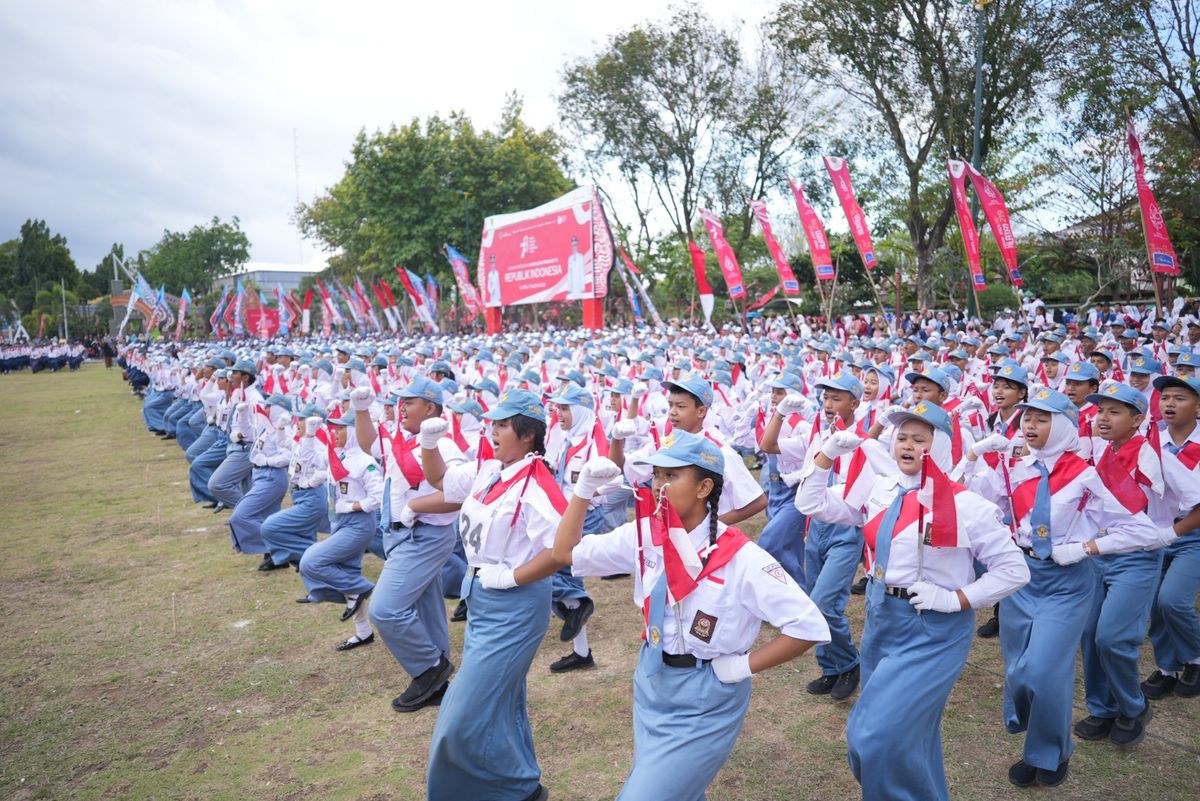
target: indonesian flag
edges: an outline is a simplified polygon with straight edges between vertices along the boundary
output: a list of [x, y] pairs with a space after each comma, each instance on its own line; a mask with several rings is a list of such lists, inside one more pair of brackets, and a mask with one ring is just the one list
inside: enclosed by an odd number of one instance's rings
[[707, 326], [714, 331], [711, 320], [714, 306], [714, 298], [713, 291], [707, 280], [706, 273], [706, 260], [704, 251], [694, 242], [689, 241], [688, 245], [701, 306], [705, 316]]
[[[345, 479], [349, 474], [349, 470], [345, 467], [338, 454], [335, 445], [335, 437], [332, 430], [326, 431], [322, 430], [317, 433], [318, 439], [323, 439], [327, 449], [328, 462], [330, 475], [337, 481]], [[324, 433], [324, 437], [320, 436]]]
[[609, 442], [598, 414], [596, 414], [592, 435], [595, 447], [594, 455], [607, 458], [609, 454]]
[[851, 455], [847, 470], [846, 482], [843, 491], [843, 499], [851, 508], [861, 509], [866, 507], [874, 484], [875, 473], [868, 463], [865, 450], [860, 446]]
[[1153, 272], [1171, 275], [1179, 275], [1179, 269], [1174, 249], [1170, 241], [1165, 222], [1162, 214], [1145, 175], [1145, 162], [1132, 119], [1127, 116], [1127, 142], [1133, 162], [1144, 234], [1150, 266]]
[[934, 547], [970, 547], [970, 537], [958, 526], [955, 495], [964, 490], [963, 487], [951, 481], [938, 467], [927, 451], [922, 456], [921, 486], [916, 495], [922, 512], [930, 512], [931, 518], [928, 527], [924, 533], [925, 543]]

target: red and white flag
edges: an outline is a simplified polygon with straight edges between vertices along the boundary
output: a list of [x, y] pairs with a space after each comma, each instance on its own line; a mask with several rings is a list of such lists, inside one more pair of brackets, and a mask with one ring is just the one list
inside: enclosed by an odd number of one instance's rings
[[714, 306], [714, 297], [712, 289], [707, 280], [706, 273], [706, 259], [704, 251], [694, 242], [689, 241], [689, 250], [701, 306], [705, 315], [707, 327], [712, 328], [711, 320]]
[[816, 212], [806, 200], [802, 187], [789, 177], [789, 182], [797, 207], [798, 212], [809, 247], [811, 260], [816, 278], [820, 281], [833, 280], [835, 273], [833, 266], [830, 248], [823, 224]]
[[699, 208], [698, 213], [703, 221], [711, 242], [726, 284], [730, 298], [735, 300], [742, 297], [746, 294], [740, 267], [732, 248], [724, 236], [723, 227], [718, 217], [710, 211]]
[[[970, 547], [969, 534], [958, 526], [955, 496], [965, 488], [950, 480], [939, 468], [929, 453], [925, 452], [922, 459], [921, 485], [916, 494], [923, 514], [918, 517], [925, 543], [934, 547]], [[925, 511], [932, 515], [928, 527], [922, 525]]]
[[796, 296], [800, 294], [799, 284], [784, 254], [773, 233], [765, 201], [761, 199], [751, 201], [749, 205], [763, 232], [764, 240], [775, 262], [780, 278], [782, 288], [786, 296]]
[[1003, 196], [990, 181], [970, 165], [965, 164], [986, 219], [995, 237], [1003, 259], [1007, 268], [1012, 286], [1021, 287], [1024, 283], [1019, 268], [1015, 240], [1007, 207]]

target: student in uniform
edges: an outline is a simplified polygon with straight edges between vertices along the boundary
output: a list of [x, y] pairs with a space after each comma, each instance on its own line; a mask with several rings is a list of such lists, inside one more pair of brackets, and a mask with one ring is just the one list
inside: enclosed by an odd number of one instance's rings
[[[1005, 727], [1010, 734], [1026, 733], [1022, 759], [1011, 766], [1007, 777], [1016, 786], [1057, 786], [1066, 780], [1073, 747], [1071, 725], [1075, 678], [1075, 656], [1096, 595], [1095, 567], [1088, 557], [1139, 550], [1155, 540], [1158, 534], [1145, 514], [1132, 514], [1115, 499], [1093, 467], [1073, 452], [1078, 446], [1077, 407], [1062, 393], [1044, 388], [1020, 405], [1023, 437], [1030, 454], [1019, 459], [1011, 473], [1011, 504], [1016, 543], [1024, 553], [1032, 580], [1000, 603], [1000, 643], [1005, 665]], [[995, 502], [1009, 496], [1002, 479], [976, 455], [996, 445], [1000, 453], [1009, 446], [990, 436], [969, 451], [964, 464], [967, 486]]]
[[[1176, 519], [1163, 554], [1163, 562], [1150, 617], [1149, 637], [1153, 647], [1156, 669], [1140, 686], [1149, 699], [1157, 700], [1173, 694], [1181, 698], [1200, 697], [1200, 618], [1196, 610], [1196, 598], [1200, 588], [1200, 525], [1194, 525], [1188, 516]], [[1163, 464], [1175, 459], [1196, 480], [1200, 480], [1200, 427], [1196, 424], [1200, 410], [1200, 380], [1189, 375], [1185, 377], [1158, 377], [1153, 384], [1160, 393], [1160, 403], [1165, 427], [1161, 434]], [[1176, 514], [1183, 515], [1186, 511], [1180, 507]], [[1181, 363], [1191, 353], [1180, 356]]]
[[302, 423], [291, 454], [291, 463], [288, 469], [292, 506], [274, 513], [264, 520], [260, 532], [273, 565], [293, 566], [298, 571], [300, 561], [306, 549], [315, 543], [319, 532], [328, 532], [330, 511], [325, 487], [328, 479], [326, 446], [316, 438], [325, 419], [317, 406], [310, 404], [301, 410]]
[[258, 569], [264, 572], [286, 567], [286, 562], [278, 565], [273, 561], [268, 547], [261, 536], [262, 523], [269, 516], [279, 511], [288, 487], [288, 467], [291, 462], [292, 429], [291, 404], [288, 398], [280, 394], [273, 394], [252, 412], [255, 434], [249, 457], [253, 470], [251, 487], [238, 503], [229, 520], [232, 544], [236, 553], [263, 554]]
[[[391, 702], [397, 712], [413, 712], [439, 701], [454, 670], [450, 655], [448, 620], [443, 599], [442, 572], [457, 543], [458, 504], [442, 504], [435, 510], [422, 509], [416, 501], [437, 493], [421, 470], [418, 447], [436, 449], [447, 468], [466, 462], [457, 444], [443, 435], [450, 425], [442, 419], [444, 398], [441, 386], [428, 378], [418, 376], [395, 392], [402, 409], [397, 429], [391, 434], [381, 425], [378, 434], [386, 466], [385, 507], [379, 524], [384, 528], [383, 550], [387, 557], [371, 598], [370, 620], [397, 661], [411, 678], [409, 686]], [[432, 434], [421, 430], [425, 421], [437, 423]], [[352, 397], [371, 391], [361, 388], [352, 391]], [[359, 411], [355, 418], [365, 418], [367, 413]]]
[[209, 424], [204, 433], [187, 452], [190, 463], [189, 470], [189, 484], [194, 502], [198, 503], [205, 502], [202, 508], [218, 510], [219, 503], [209, 492], [208, 483], [213, 473], [223, 460], [228, 445], [227, 420], [230, 409], [227, 398], [229, 387], [227, 370], [221, 369], [214, 372], [214, 384], [201, 396], [208, 414]]
[[251, 415], [255, 406], [262, 402], [262, 397], [254, 385], [256, 370], [254, 362], [244, 359], [237, 362], [230, 371], [230, 394], [227, 401], [233, 405], [229, 418], [229, 435], [224, 459], [211, 475], [208, 484], [209, 494], [216, 499], [219, 507], [233, 509], [249, 488], [253, 468], [249, 459], [250, 446], [255, 437]]
[[[445, 502], [462, 504], [459, 527], [469, 566], [462, 593], [470, 607], [459, 674], [444, 695], [430, 746], [428, 789], [429, 801], [484, 799], [491, 801], [536, 801], [547, 798], [536, 759], [526, 703], [526, 675], [549, 624], [553, 574], [559, 567], [550, 554], [558, 518], [566, 504], [548, 467], [542, 459], [547, 421], [541, 398], [525, 390], [507, 390], [483, 417], [491, 421], [494, 458], [479, 464], [468, 462], [447, 470], [439, 450], [421, 447], [422, 466], [430, 485], [442, 491]], [[423, 422], [422, 434], [446, 431], [444, 420]]]
[[362, 558], [377, 528], [375, 513], [382, 503], [383, 481], [377, 465], [371, 457], [357, 448], [347, 450], [347, 434], [353, 418], [342, 416], [328, 419], [327, 453], [329, 477], [328, 491], [333, 500], [334, 511], [331, 536], [307, 549], [300, 561], [299, 572], [307, 593], [296, 601], [302, 603], [334, 602], [346, 604], [341, 619], [355, 621], [355, 633], [337, 650], [348, 650], [374, 638], [368, 617], [368, 600], [374, 585], [362, 575]]
[[[836, 702], [846, 701], [857, 690], [860, 680], [859, 656], [845, 612], [856, 571], [862, 556], [862, 532], [857, 526], [809, 518], [805, 549], [805, 568], [809, 595], [825, 616], [831, 635], [830, 642], [815, 649], [817, 662], [822, 672], [821, 676], [808, 683], [806, 690], [811, 695], [828, 695]], [[837, 371], [833, 375], [816, 380], [814, 386], [822, 390], [821, 409], [813, 423], [810, 448], [823, 447], [832, 430], [854, 430], [855, 412], [862, 394], [862, 383], [847, 373]], [[839, 469], [827, 477], [831, 482], [848, 471], [848, 460], [840, 460]]]
[[[556, 535], [553, 557], [580, 575], [635, 574], [634, 601], [645, 615], [644, 641], [634, 677], [634, 756], [632, 769], [618, 798], [622, 801], [696, 800], [705, 798], [705, 790], [730, 755], [749, 705], [752, 675], [796, 658], [814, 645], [828, 640], [828, 629], [819, 610], [775, 560], [736, 529], [727, 527], [717, 518], [725, 461], [721, 449], [703, 436], [674, 432], [646, 462], [654, 469], [653, 494], [662, 510], [657, 520], [647, 514], [610, 532], [580, 539], [594, 492], [621, 476], [621, 468], [602, 456], [591, 460], [582, 471]], [[780, 632], [758, 648], [754, 647], [763, 620]], [[681, 580], [668, 582], [668, 563], [673, 560], [687, 573], [672, 572]], [[647, 492], [644, 508], [656, 503]], [[660, 538], [653, 532], [661, 526], [667, 528]]]
[[[948, 800], [940, 728], [944, 707], [970, 652], [975, 608], [990, 606], [1027, 583], [1030, 573], [995, 505], [947, 480], [933, 490], [933, 500], [917, 495], [926, 452], [938, 471], [951, 469], [952, 422], [946, 412], [931, 402], [920, 401], [909, 411], [893, 410], [887, 415], [895, 428], [891, 447], [896, 470], [876, 476], [866, 507], [848, 504], [843, 486], [828, 485], [834, 457], [849, 457], [863, 442], [855, 431], [836, 432], [814, 460], [812, 472], [801, 482], [796, 505], [815, 519], [863, 527], [868, 570], [867, 613], [861, 648], [862, 691], [847, 721], [850, 766], [861, 785], [863, 799]], [[977, 578], [975, 562], [982, 562], [988, 570]]]
[[773, 408], [763, 431], [760, 448], [766, 456], [765, 468], [767, 472], [768, 520], [758, 539], [758, 545], [774, 557], [801, 588], [806, 586], [804, 573], [805, 517], [795, 506], [796, 483], [789, 485], [783, 476], [795, 473], [803, 467], [807, 443], [805, 435], [809, 427], [801, 412], [812, 405], [802, 396], [803, 382], [795, 373], [781, 372], [768, 383]]

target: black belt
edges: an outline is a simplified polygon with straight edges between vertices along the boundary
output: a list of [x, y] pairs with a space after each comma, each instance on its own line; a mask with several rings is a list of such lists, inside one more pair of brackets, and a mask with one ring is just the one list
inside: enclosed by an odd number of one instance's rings
[[405, 526], [401, 523], [397, 521], [393, 521], [390, 525], [391, 530], [396, 531], [404, 529], [409, 527]]
[[[915, 595], [906, 588], [891, 586], [885, 586], [884, 590], [884, 594], [889, 595], [904, 600], [908, 600]], [[870, 583], [875, 583], [876, 580], [872, 578]]]
[[696, 668], [698, 664], [706, 664], [711, 660], [698, 660], [693, 654], [671, 654], [664, 651], [662, 654], [662, 660], [665, 666], [674, 668], [687, 669], [692, 669]]
[[1037, 555], [1032, 548], [1022, 547], [1024, 546], [1018, 546], [1025, 556], [1040, 561], [1052, 561], [1049, 556], [1044, 558]]

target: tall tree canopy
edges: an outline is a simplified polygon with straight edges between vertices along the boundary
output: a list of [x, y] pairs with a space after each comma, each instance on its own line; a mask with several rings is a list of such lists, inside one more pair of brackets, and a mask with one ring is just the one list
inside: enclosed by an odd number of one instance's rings
[[186, 232], [164, 231], [162, 238], [150, 249], [139, 253], [137, 263], [146, 279], [154, 286], [165, 285], [168, 292], [178, 295], [185, 287], [194, 293], [208, 293], [217, 278], [234, 273], [249, 260], [250, 242], [240, 227], [239, 218], [235, 216], [227, 223], [214, 216], [208, 225], [196, 225]]

